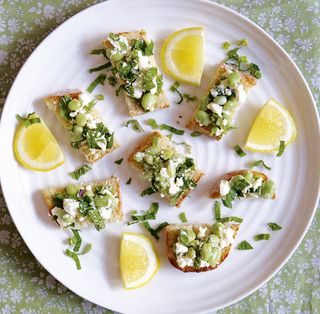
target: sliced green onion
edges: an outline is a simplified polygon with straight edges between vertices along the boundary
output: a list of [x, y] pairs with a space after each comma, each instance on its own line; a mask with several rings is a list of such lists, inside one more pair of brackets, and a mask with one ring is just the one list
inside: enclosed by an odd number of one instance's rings
[[123, 158], [120, 159], [115, 161], [114, 163], [119, 164], [117, 165], [121, 165], [121, 164], [123, 160]]
[[184, 134], [184, 130], [177, 129], [171, 126], [166, 124], [162, 124], [160, 127], [161, 130], [165, 129], [166, 130], [170, 131], [170, 132], [175, 134], [178, 135], [182, 135]]
[[179, 215], [180, 220], [184, 223], [188, 222], [187, 218], [186, 217], [186, 213], [185, 212], [181, 212]]
[[194, 131], [196, 132], [192, 132], [191, 135], [190, 133], [191, 137], [197, 137], [202, 136], [202, 134], [198, 132]]
[[254, 236], [254, 239], [255, 241], [268, 240], [270, 239], [270, 234], [258, 234]]
[[74, 252], [78, 252], [80, 248], [82, 243], [82, 239], [79, 233], [79, 231], [80, 230], [72, 229], [71, 230], [74, 236], [75, 241], [73, 250]]
[[241, 242], [240, 242], [238, 246], [237, 247], [238, 250], [249, 250], [253, 249], [253, 248], [250, 243], [245, 240]]
[[183, 96], [179, 90], [177, 89], [180, 87], [180, 83], [176, 81], [175, 81], [173, 85], [170, 88], [171, 91], [176, 93], [178, 94], [180, 98], [179, 101], [176, 102], [176, 104], [181, 104], [183, 100]]
[[140, 196], [143, 197], [147, 195], [150, 195], [156, 192], [153, 188], [154, 187], [150, 187], [146, 189], [141, 192]]
[[267, 166], [264, 162], [263, 160], [259, 160], [254, 162], [250, 165], [251, 170], [254, 166], [255, 167], [261, 166], [264, 167], [266, 169], [271, 170], [271, 167]]
[[184, 93], [182, 94], [183, 98], [187, 101], [187, 103], [196, 101], [197, 99], [197, 97], [196, 96], [192, 96], [188, 94]]
[[103, 85], [105, 81], [106, 77], [106, 74], [101, 74], [88, 86], [87, 90], [90, 94], [99, 84]]
[[241, 223], [243, 222], [243, 218], [235, 216], [228, 216], [230, 217], [225, 217], [220, 219], [220, 221], [224, 223], [227, 222], [234, 222]]
[[234, 148], [235, 152], [241, 157], [247, 156], [246, 155], [246, 154], [239, 145], [235, 145]]
[[142, 215], [137, 215], [137, 211], [135, 210], [131, 212], [131, 217], [132, 221], [127, 222], [127, 225], [136, 224], [134, 223], [142, 222], [148, 220], [154, 220], [156, 219], [156, 215], [159, 209], [159, 204], [155, 202], [153, 203], [152, 203], [149, 209], [145, 211], [144, 211]]
[[89, 69], [89, 73], [91, 73], [103, 70], [108, 68], [112, 65], [110, 64], [112, 63], [108, 62], [106, 63], [94, 68], [91, 68]]
[[216, 201], [215, 200], [214, 209], [215, 217], [216, 221], [220, 221], [221, 217], [221, 206], [220, 202]]
[[282, 229], [282, 228], [279, 224], [272, 222], [271, 222], [267, 223], [267, 224], [272, 231], [277, 231]]
[[70, 175], [73, 179], [77, 180], [82, 176], [91, 170], [93, 169], [88, 165], [85, 165], [81, 167], [74, 171], [70, 173]]
[[40, 117], [36, 116], [35, 112], [32, 113], [30, 113], [25, 117], [23, 117], [17, 114], [16, 117], [19, 121], [23, 122], [23, 123], [26, 128], [33, 124], [37, 123], [41, 123]]
[[126, 183], [126, 185], [130, 185], [132, 180], [131, 176]]
[[140, 124], [136, 119], [132, 119], [125, 122], [124, 126], [128, 127], [130, 124], [132, 128], [135, 132], [136, 131], [140, 133], [145, 131], [144, 130]]
[[280, 141], [279, 149], [277, 155], [275, 156], [279, 157], [282, 156], [283, 153], [285, 149], [286, 145], [285, 146], [285, 141]]
[[144, 226], [156, 240], [159, 240], [159, 236], [158, 234], [162, 229], [168, 225], [170, 225], [166, 222], [164, 222], [158, 225], [159, 226], [155, 229], [153, 229], [150, 225], [148, 221], [145, 221], [143, 224]]
[[80, 270], [81, 270], [81, 266], [79, 258], [77, 254], [68, 249], [67, 249], [65, 253], [66, 253], [66, 255], [72, 258], [76, 264], [77, 269]]

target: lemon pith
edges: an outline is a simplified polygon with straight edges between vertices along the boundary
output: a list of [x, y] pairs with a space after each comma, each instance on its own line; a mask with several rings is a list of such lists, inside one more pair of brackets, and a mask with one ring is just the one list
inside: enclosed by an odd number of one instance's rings
[[297, 132], [294, 120], [289, 112], [285, 108], [272, 98], [270, 98], [263, 107], [257, 116], [252, 125], [248, 135], [245, 147], [246, 150], [261, 152], [273, 152], [278, 150], [280, 141], [285, 141], [286, 145], [290, 144], [297, 137]]
[[48, 171], [56, 168], [64, 163], [64, 156], [55, 138], [51, 132], [43, 122], [33, 124], [26, 128], [22, 123], [16, 132], [14, 139], [13, 147], [16, 158], [25, 168], [38, 171]]
[[202, 27], [194, 27], [192, 28], [186, 28], [173, 33], [165, 41], [161, 50], [161, 61], [164, 71], [176, 80], [194, 85], [200, 85], [204, 62], [204, 32]]
[[158, 256], [149, 238], [139, 234], [127, 232], [122, 234], [120, 249], [120, 267], [121, 275], [124, 286], [124, 288], [128, 290], [138, 288], [146, 284], [151, 280], [158, 270], [160, 265]]

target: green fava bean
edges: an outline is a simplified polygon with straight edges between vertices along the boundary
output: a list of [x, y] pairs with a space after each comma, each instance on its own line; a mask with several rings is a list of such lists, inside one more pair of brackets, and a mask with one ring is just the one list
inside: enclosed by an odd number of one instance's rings
[[109, 199], [110, 197], [106, 195], [107, 196], [97, 196], [94, 200], [94, 204], [98, 207], [103, 207], [108, 205]]
[[125, 55], [119, 52], [117, 52], [112, 54], [111, 53], [110, 59], [111, 61], [116, 62], [121, 60], [124, 56]]
[[77, 194], [79, 189], [78, 188], [76, 185], [69, 184], [71, 185], [67, 185], [66, 188], [66, 192], [69, 194], [73, 195]]
[[76, 124], [81, 127], [85, 126], [87, 122], [87, 118], [85, 114], [79, 113], [76, 117]]
[[224, 104], [224, 110], [230, 111], [231, 110], [232, 110], [237, 107], [238, 104], [236, 100], [234, 99], [232, 99], [228, 101]]
[[72, 100], [68, 103], [68, 108], [73, 111], [79, 110], [82, 106], [81, 102], [79, 101], [81, 100], [74, 99]]
[[209, 240], [209, 242], [212, 246], [213, 247], [217, 247], [219, 245], [220, 239], [217, 235], [213, 234], [212, 233], [209, 237], [208, 242]]
[[170, 149], [165, 149], [163, 152], [163, 159], [167, 160], [171, 158], [173, 154], [173, 151]]
[[227, 98], [224, 96], [218, 96], [214, 98], [213, 102], [216, 104], [223, 105], [227, 102]]
[[213, 247], [212, 250], [212, 254], [208, 260], [207, 262], [211, 265], [209, 266], [214, 266], [220, 261], [221, 255], [221, 250], [217, 247]]
[[212, 232], [213, 234], [218, 236], [219, 238], [221, 235], [221, 231], [224, 226], [223, 223], [219, 222], [215, 223], [212, 227]]
[[110, 48], [106, 50], [106, 55], [110, 60], [112, 53], [112, 49]]
[[192, 259], [194, 259], [196, 256], [196, 252], [194, 248], [189, 248], [187, 253], [186, 253], [185, 257]]
[[239, 83], [241, 79], [241, 75], [237, 72], [234, 72], [230, 74], [228, 78], [228, 83], [229, 81], [230, 86], [234, 86], [238, 83]]
[[153, 145], [151, 146], [146, 150], [148, 154], [155, 155], [159, 154], [161, 150], [161, 148], [159, 146]]
[[209, 257], [210, 258], [212, 254], [212, 245], [209, 243], [204, 243], [201, 249], [200, 255], [203, 260], [208, 261]]
[[153, 156], [149, 155], [145, 157], [145, 161], [149, 164], [151, 164], [149, 165], [153, 164]]
[[141, 102], [142, 107], [146, 110], [152, 110], [157, 100], [157, 96], [152, 94], [148, 92], [143, 95]]
[[209, 99], [208, 96], [204, 96], [201, 100], [201, 104], [200, 109], [205, 111], [206, 110], [209, 103]]
[[199, 110], [196, 114], [196, 120], [201, 124], [205, 126], [208, 126], [210, 123], [210, 119], [208, 113], [202, 110]]

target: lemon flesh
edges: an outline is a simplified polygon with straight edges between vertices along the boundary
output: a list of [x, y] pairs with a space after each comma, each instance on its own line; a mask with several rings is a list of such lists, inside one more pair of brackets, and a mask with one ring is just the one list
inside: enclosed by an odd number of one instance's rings
[[26, 128], [23, 123], [18, 129], [15, 135], [14, 142], [14, 150], [16, 158], [23, 166], [31, 170], [44, 171], [48, 171], [56, 168], [61, 165], [64, 161], [63, 153], [52, 133], [43, 122], [33, 124]]
[[120, 248], [120, 267], [121, 275], [123, 283], [125, 289], [134, 289], [142, 286], [148, 283], [158, 270], [160, 265], [159, 259], [150, 239], [142, 235], [128, 232], [129, 233], [123, 233], [122, 236]]
[[162, 47], [161, 54], [161, 61], [164, 71], [178, 81], [194, 85], [200, 85], [203, 70], [204, 60], [204, 32], [202, 27], [195, 27], [193, 28], [186, 28], [173, 33], [165, 41]]
[[280, 141], [285, 141], [286, 146], [287, 145], [294, 141], [297, 135], [297, 131], [294, 120], [289, 112], [281, 105], [273, 99], [269, 99], [257, 116], [249, 132], [246, 143], [245, 148], [247, 150], [259, 152], [273, 152], [278, 150], [279, 148]]

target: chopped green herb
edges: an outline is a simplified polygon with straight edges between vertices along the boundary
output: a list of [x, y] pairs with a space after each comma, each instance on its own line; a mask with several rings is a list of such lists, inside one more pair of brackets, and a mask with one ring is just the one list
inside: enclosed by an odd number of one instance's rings
[[196, 101], [197, 99], [197, 97], [195, 96], [191, 96], [188, 94], [184, 93], [182, 94], [183, 98], [187, 101], [187, 103]]
[[136, 119], [132, 119], [125, 122], [124, 126], [128, 127], [131, 124], [132, 129], [135, 131], [140, 132], [138, 133], [144, 132], [144, 130], [140, 124]]
[[222, 48], [225, 50], [228, 50], [230, 48], [231, 44], [227, 41], [226, 41], [222, 44]]
[[202, 134], [198, 132], [194, 131], [196, 132], [192, 132], [191, 135], [191, 137], [197, 137], [202, 136]]
[[106, 54], [106, 50], [103, 48], [99, 49], [95, 49], [90, 52], [91, 55], [98, 55], [103, 54], [105, 58], [106, 58], [108, 59]]
[[246, 154], [239, 145], [235, 145], [234, 148], [235, 152], [241, 157], [247, 156], [246, 155]]
[[245, 240], [241, 242], [240, 242], [237, 248], [239, 250], [249, 250], [253, 249], [253, 248], [250, 243]]
[[79, 230], [73, 229], [71, 229], [72, 233], [73, 233], [74, 237], [69, 240], [73, 239], [73, 243], [74, 242], [72, 245], [74, 244], [74, 246], [73, 250], [74, 252], [78, 252], [80, 248], [82, 243], [82, 239], [80, 235]]
[[181, 104], [183, 100], [183, 96], [179, 90], [177, 89], [180, 87], [180, 83], [176, 81], [175, 81], [173, 85], [170, 88], [171, 91], [176, 93], [178, 94], [180, 98], [178, 102], [175, 103], [177, 104]]
[[77, 254], [68, 249], [67, 249], [65, 253], [66, 253], [66, 255], [70, 257], [75, 261], [77, 269], [80, 270], [81, 268], [81, 266], [79, 258]]
[[143, 197], [147, 195], [150, 195], [156, 192], [153, 188], [154, 187], [150, 187], [146, 189], [141, 192], [140, 196]]
[[106, 77], [106, 74], [101, 74], [88, 86], [87, 90], [90, 94], [99, 84], [103, 85], [105, 81]]
[[147, 124], [153, 128], [154, 129], [158, 128], [159, 126], [156, 121], [155, 119], [148, 119], [147, 122]]
[[145, 221], [143, 224], [144, 226], [156, 240], [159, 240], [159, 238], [158, 234], [162, 229], [168, 225], [170, 225], [166, 222], [164, 222], [158, 225], [159, 226], [155, 229], [153, 229], [150, 225], [148, 221]]
[[126, 183], [126, 185], [130, 185], [132, 180], [131, 176]]
[[280, 141], [279, 149], [277, 155], [275, 156], [279, 157], [282, 156], [283, 153], [285, 149], [286, 145], [285, 146], [285, 141]]
[[261, 78], [261, 74], [259, 66], [253, 63], [251, 63], [250, 66], [249, 70], [250, 74], [254, 76], [255, 78], [259, 79]]
[[123, 160], [123, 158], [120, 159], [115, 161], [114, 163], [119, 164], [117, 165], [121, 165], [121, 164]]
[[250, 165], [251, 170], [254, 166], [255, 167], [262, 166], [263, 167], [267, 169], [267, 170], [271, 170], [271, 167], [267, 166], [264, 162], [263, 160], [259, 160], [254, 162]]
[[231, 188], [228, 194], [226, 195], [225, 199], [222, 199], [222, 202], [225, 207], [232, 208], [232, 203], [235, 198], [237, 195], [236, 191], [235, 190]]
[[111, 63], [109, 62], [106, 63], [101, 65], [97, 67], [89, 69], [89, 73], [91, 73], [103, 70], [109, 68], [111, 65]]
[[167, 135], [166, 135], [169, 140], [173, 140], [172, 139], [173, 134], [172, 133]]
[[137, 215], [137, 211], [136, 210], [132, 211], [131, 216], [132, 221], [127, 222], [127, 225], [136, 224], [134, 223], [142, 222], [148, 220], [154, 220], [156, 219], [156, 215], [159, 209], [159, 204], [154, 202], [154, 203], [151, 204], [150, 208], [141, 215]]
[[214, 208], [215, 217], [216, 221], [220, 221], [221, 219], [221, 204], [217, 201], [215, 201]]
[[185, 212], [181, 212], [179, 215], [180, 220], [184, 223], [188, 222], [188, 220], [187, 220]]
[[255, 241], [268, 240], [270, 239], [270, 234], [258, 234], [254, 236], [254, 239]]
[[267, 223], [267, 224], [272, 231], [277, 231], [282, 229], [282, 227], [276, 223], [272, 222], [271, 222]]
[[234, 222], [241, 223], [243, 222], [243, 218], [234, 216], [228, 216], [230, 217], [225, 217], [220, 219], [220, 221], [224, 223], [227, 222]]
[[23, 122], [23, 123], [26, 128], [33, 124], [37, 123], [41, 123], [41, 121], [39, 117], [33, 112], [34, 113], [30, 113], [25, 117], [23, 117], [17, 114], [16, 117], [19, 121]]
[[92, 244], [90, 243], [88, 244], [84, 247], [84, 248], [81, 253], [77, 254], [80, 255], [84, 255], [88, 253], [89, 253], [89, 250], [90, 252], [92, 248]]
[[109, 84], [114, 87], [116, 86], [117, 82], [117, 80], [115, 76], [109, 76], [108, 79]]
[[248, 40], [246, 39], [241, 39], [243, 40], [239, 40], [237, 43], [238, 46], [242, 46], [243, 47], [248, 46]]
[[70, 175], [73, 179], [77, 180], [82, 176], [91, 170], [93, 169], [88, 165], [85, 165], [81, 167], [74, 171], [70, 173]]
[[160, 129], [162, 130], [164, 129], [171, 132], [172, 133], [176, 134], [177, 135], [182, 135], [184, 134], [184, 130], [177, 129], [169, 125], [165, 124], [161, 124]]

